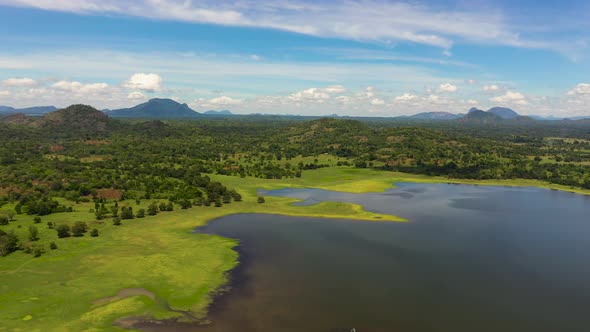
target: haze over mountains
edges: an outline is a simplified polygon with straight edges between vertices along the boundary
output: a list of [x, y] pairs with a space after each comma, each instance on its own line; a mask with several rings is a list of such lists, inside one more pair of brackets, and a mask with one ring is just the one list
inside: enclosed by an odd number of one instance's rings
[[[112, 110], [101, 110], [108, 116], [114, 118], [178, 119], [187, 118], [197, 118], [203, 116], [230, 116], [234, 115], [230, 110], [210, 110], [200, 113], [192, 109], [186, 103], [179, 103], [171, 99], [161, 98], [153, 98], [148, 101], [132, 107]], [[473, 107], [466, 113], [434, 112], [424, 112], [409, 116], [398, 116], [393, 118], [421, 120], [428, 121], [451, 120], [458, 120], [472, 122], [490, 122], [506, 120], [563, 120], [564, 118], [550, 116], [546, 117], [537, 116], [533, 115], [529, 116], [522, 116], [512, 109], [504, 107], [493, 107], [486, 111], [481, 110]], [[44, 106], [24, 108], [19, 109], [7, 106], [0, 106], [0, 116], [5, 115], [23, 114], [29, 116], [39, 116], [56, 111], [58, 108], [51, 106]], [[588, 119], [589, 117], [566, 118], [570, 120]]]

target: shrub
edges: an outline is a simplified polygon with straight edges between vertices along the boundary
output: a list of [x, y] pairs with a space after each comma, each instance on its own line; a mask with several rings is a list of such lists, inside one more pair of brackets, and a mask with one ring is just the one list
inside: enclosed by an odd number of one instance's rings
[[265, 198], [263, 196], [259, 196], [257, 200], [258, 203], [265, 203]]
[[95, 228], [91, 230], [90, 233], [91, 237], [97, 237], [99, 236], [99, 232], [98, 229]]
[[61, 225], [59, 225], [56, 230], [57, 232], [58, 238], [64, 238], [69, 237], [71, 236], [70, 231], [70, 226], [63, 224]]

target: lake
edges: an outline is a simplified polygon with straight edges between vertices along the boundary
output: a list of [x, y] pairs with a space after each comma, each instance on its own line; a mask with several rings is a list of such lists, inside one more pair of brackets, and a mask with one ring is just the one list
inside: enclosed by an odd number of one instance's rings
[[213, 324], [206, 327], [176, 326], [174, 330], [217, 331], [272, 331], [379, 332], [401, 331], [405, 332], [558, 331], [590, 331], [590, 197], [545, 189], [442, 184], [402, 184], [384, 193], [352, 194], [313, 189], [288, 189], [272, 191], [264, 194], [300, 198], [303, 205], [326, 201], [338, 201], [362, 204], [367, 210], [397, 215], [409, 219], [408, 223], [374, 222], [262, 215], [236, 215], [217, 219], [197, 231], [239, 239], [241, 263], [232, 274], [232, 290], [216, 300], [209, 317]]

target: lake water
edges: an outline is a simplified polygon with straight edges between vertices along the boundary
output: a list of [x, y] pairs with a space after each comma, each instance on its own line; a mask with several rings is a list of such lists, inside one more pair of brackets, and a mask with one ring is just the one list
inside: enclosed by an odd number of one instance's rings
[[367, 210], [398, 215], [409, 219], [409, 223], [372, 222], [263, 215], [236, 215], [215, 220], [199, 231], [239, 239], [242, 263], [233, 274], [233, 290], [217, 300], [210, 314], [212, 324], [206, 327], [176, 326], [176, 330], [215, 331], [269, 331], [372, 332], [399, 331], [403, 332], [560, 331], [590, 331], [590, 197], [542, 189], [439, 184], [399, 184], [398, 188], [383, 193], [352, 194], [310, 189], [286, 189], [264, 194], [301, 198], [306, 205], [328, 200], [361, 203]]

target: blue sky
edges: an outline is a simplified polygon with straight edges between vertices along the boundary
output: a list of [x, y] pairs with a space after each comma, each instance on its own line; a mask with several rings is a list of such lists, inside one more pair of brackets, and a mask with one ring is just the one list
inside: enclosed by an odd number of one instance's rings
[[169, 97], [188, 104], [196, 110], [229, 109], [237, 113], [339, 114], [345, 115], [392, 116], [428, 111], [464, 112], [473, 106], [485, 109], [496, 105], [512, 107], [524, 114], [557, 115], [590, 115], [590, 3], [586, 1], [414, 1], [408, 2], [377, 0], [345, 1], [261, 1], [91, 0], [0, 0], [0, 104], [13, 106], [91, 104], [98, 108], [128, 107], [154, 97]]

